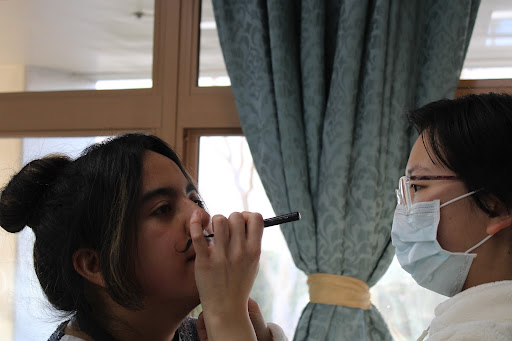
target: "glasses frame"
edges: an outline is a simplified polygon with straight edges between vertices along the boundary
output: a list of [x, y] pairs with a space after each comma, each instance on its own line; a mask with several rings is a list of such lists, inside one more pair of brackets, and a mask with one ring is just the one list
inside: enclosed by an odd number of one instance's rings
[[[396, 189], [397, 200], [399, 205], [407, 206], [407, 209], [410, 210], [413, 203], [411, 198], [410, 191], [410, 181], [413, 180], [456, 180], [461, 178], [455, 175], [432, 175], [430, 176], [402, 176], [399, 180], [398, 185], [398, 189]], [[407, 196], [404, 199], [403, 193]]]

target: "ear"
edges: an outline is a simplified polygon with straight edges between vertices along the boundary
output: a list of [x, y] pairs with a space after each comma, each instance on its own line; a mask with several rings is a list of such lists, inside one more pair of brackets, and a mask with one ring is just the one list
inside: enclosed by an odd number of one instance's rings
[[500, 215], [491, 219], [486, 229], [487, 234], [494, 234], [508, 227], [512, 226], [512, 216], [511, 214], [508, 214], [504, 215]]
[[90, 282], [95, 284], [104, 288], [106, 287], [102, 274], [100, 265], [99, 256], [98, 252], [92, 249], [88, 248], [79, 248], [73, 255], [73, 265], [76, 271], [83, 277]]

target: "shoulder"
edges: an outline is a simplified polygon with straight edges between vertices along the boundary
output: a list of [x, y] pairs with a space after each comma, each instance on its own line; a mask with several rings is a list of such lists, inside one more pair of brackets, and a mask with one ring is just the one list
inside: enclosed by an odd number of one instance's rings
[[449, 326], [431, 335], [425, 340], [429, 341], [505, 341], [512, 340], [512, 325], [510, 322], [488, 321], [475, 321], [473, 322], [467, 322]]
[[435, 311], [436, 316], [430, 324], [429, 337], [427, 340], [449, 340], [453, 341], [458, 340], [512, 340], [512, 281], [502, 281], [500, 282], [488, 283], [468, 289], [440, 304]]

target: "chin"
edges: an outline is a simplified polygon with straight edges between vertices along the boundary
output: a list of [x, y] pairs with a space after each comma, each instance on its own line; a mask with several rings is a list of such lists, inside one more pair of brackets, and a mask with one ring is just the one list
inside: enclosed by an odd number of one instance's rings
[[198, 296], [193, 296], [187, 297], [186, 302], [187, 310], [192, 312], [195, 308], [197, 308], [200, 304], [199, 296], [197, 295]]

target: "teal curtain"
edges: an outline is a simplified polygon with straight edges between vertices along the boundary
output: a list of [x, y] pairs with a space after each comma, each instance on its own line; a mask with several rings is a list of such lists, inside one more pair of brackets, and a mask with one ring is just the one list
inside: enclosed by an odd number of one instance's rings
[[[373, 286], [390, 265], [394, 251], [390, 241], [391, 222], [396, 202], [394, 191], [399, 177], [403, 173], [413, 134], [404, 117], [405, 111], [437, 99], [454, 95], [480, 1], [464, 0], [337, 0], [212, 0], [221, 44], [242, 126], [264, 187], [276, 214], [301, 211], [302, 221], [281, 227], [297, 267], [306, 273], [327, 273], [355, 277]], [[309, 303], [304, 309], [295, 334], [294, 340], [390, 340], [391, 336], [380, 314], [374, 307], [365, 310], [333, 305]]]

